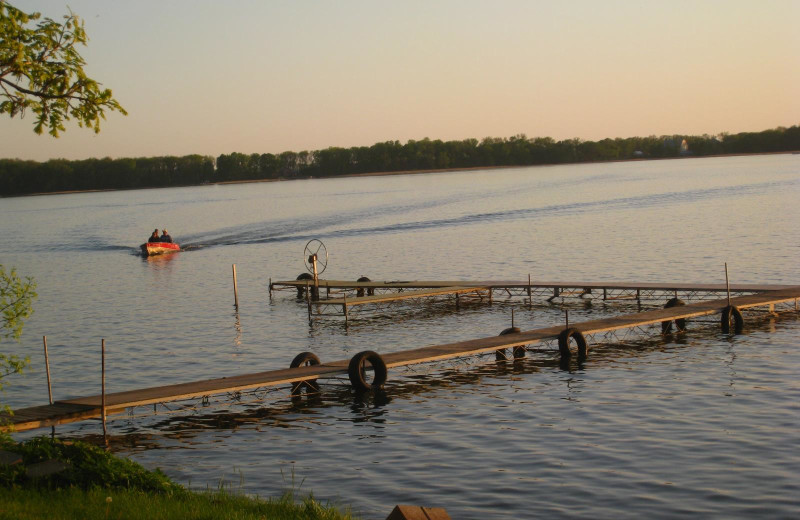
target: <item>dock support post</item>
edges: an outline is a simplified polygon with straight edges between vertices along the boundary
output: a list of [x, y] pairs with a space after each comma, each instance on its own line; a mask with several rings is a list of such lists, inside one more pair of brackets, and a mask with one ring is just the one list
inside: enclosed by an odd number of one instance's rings
[[238, 310], [239, 305], [238, 296], [238, 289], [237, 282], [236, 269], [236, 265], [232, 263], [232, 268], [233, 284], [235, 300], [235, 306]]
[[314, 295], [314, 299], [316, 302], [319, 298], [319, 282], [317, 264], [317, 255], [313, 254], [310, 258], [312, 264], [313, 270], [313, 276], [315, 292]]
[[528, 274], [528, 288], [527, 286], [528, 303], [529, 309], [532, 309], [532, 291], [531, 280], [531, 276], [532, 275]]
[[637, 289], [636, 291], [636, 295], [637, 303], [641, 304], [641, 300], [640, 289]]
[[343, 311], [345, 318], [345, 324], [347, 327], [349, 316], [347, 302], [346, 297], [346, 293], [343, 293]]
[[273, 296], [273, 286], [271, 276], [269, 279], [269, 296], [271, 300]]
[[565, 329], [569, 329], [569, 312], [567, 308], [565, 311]]
[[489, 304], [492, 305], [493, 301], [493, 288], [490, 287], [488, 293], [489, 300]]
[[105, 341], [104, 337], [101, 341], [101, 409], [103, 432], [104, 441], [107, 449], [110, 448], [108, 437], [106, 421], [106, 404], [105, 381]]
[[604, 287], [603, 290], [603, 300], [606, 301], [607, 299], [607, 288]]
[[514, 310], [512, 307], [511, 314], [511, 326], [513, 329], [515, 325], [514, 320]]
[[312, 325], [313, 321], [312, 320], [312, 311], [311, 298], [309, 284], [310, 283], [306, 282], [306, 296], [308, 312], [309, 325]]
[[455, 295], [456, 307], [457, 311], [460, 307], [460, 301], [459, 294], [457, 293]]

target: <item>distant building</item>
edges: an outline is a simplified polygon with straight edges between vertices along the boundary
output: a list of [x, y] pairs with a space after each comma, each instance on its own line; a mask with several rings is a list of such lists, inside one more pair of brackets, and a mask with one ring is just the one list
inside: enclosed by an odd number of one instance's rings
[[691, 155], [692, 153], [689, 149], [686, 139], [683, 139], [680, 146], [680, 155]]

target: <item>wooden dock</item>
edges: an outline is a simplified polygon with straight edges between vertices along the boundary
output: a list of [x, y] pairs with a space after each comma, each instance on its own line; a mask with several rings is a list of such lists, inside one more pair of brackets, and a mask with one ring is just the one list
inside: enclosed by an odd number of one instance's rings
[[[128, 408], [150, 404], [206, 397], [213, 395], [315, 380], [321, 378], [347, 374], [351, 360], [340, 360], [316, 365], [270, 371], [112, 393], [105, 396], [107, 414], [121, 413]], [[797, 310], [800, 297], [800, 286], [784, 286], [780, 288], [755, 294], [695, 303], [615, 317], [570, 324], [582, 334], [588, 335], [728, 312], [734, 306], [737, 311], [757, 307], [767, 307], [772, 311], [777, 304], [794, 302], [794, 310]], [[442, 360], [529, 345], [558, 338], [565, 329], [564, 324], [550, 327], [441, 345], [436, 345], [380, 355], [387, 368]], [[102, 395], [58, 401], [53, 404], [15, 410], [12, 416], [0, 413], [0, 423], [10, 422], [13, 429], [20, 431], [84, 420], [102, 415]]]
[[550, 302], [558, 298], [600, 299], [604, 301], [631, 300], [639, 302], [679, 298], [688, 301], [708, 299], [727, 292], [735, 296], [785, 289], [792, 286], [761, 284], [727, 284], [655, 283], [627, 282], [582, 282], [495, 280], [473, 281], [356, 281], [319, 279], [316, 286], [311, 279], [270, 282], [269, 292], [289, 290], [297, 292], [298, 297], [305, 297], [308, 302], [308, 316], [310, 321], [315, 317], [343, 317], [348, 321], [356, 309], [367, 308], [373, 313], [387, 309], [390, 305], [412, 300], [434, 300], [446, 297], [455, 301], [455, 309], [461, 302], [460, 295], [473, 296], [470, 300], [491, 304], [495, 301], [523, 302], [532, 307], [534, 299]]
[[449, 286], [435, 287], [412, 290], [403, 290], [390, 293], [381, 293], [364, 296], [348, 297], [345, 292], [343, 298], [330, 298], [309, 302], [309, 317], [312, 317], [312, 308], [318, 316], [344, 316], [346, 321], [355, 307], [362, 306], [381, 307], [381, 304], [401, 302], [405, 300], [436, 299], [443, 297], [452, 297], [455, 301], [455, 307], [459, 308], [462, 296], [469, 296], [481, 301], [491, 299], [491, 289], [487, 287], [462, 286]]

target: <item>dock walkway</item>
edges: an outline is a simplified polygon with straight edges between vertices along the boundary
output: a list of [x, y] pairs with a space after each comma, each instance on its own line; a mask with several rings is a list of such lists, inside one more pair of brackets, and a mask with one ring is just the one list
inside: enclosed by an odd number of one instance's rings
[[298, 297], [307, 296], [309, 301], [309, 318], [337, 316], [348, 319], [356, 307], [369, 307], [373, 310], [382, 310], [391, 304], [411, 300], [454, 297], [456, 306], [460, 304], [459, 296], [473, 291], [477, 297], [471, 300], [491, 303], [501, 300], [526, 302], [529, 306], [533, 305], [534, 298], [550, 302], [558, 298], [577, 297], [583, 299], [653, 301], [674, 297], [689, 301], [713, 298], [720, 293], [730, 292], [734, 296], [784, 289], [792, 286], [763, 284], [715, 284], [547, 281], [490, 280], [476, 281], [371, 281], [367, 282], [319, 279], [316, 289], [310, 279], [269, 282], [269, 292], [289, 290], [297, 291]]
[[[341, 360], [317, 365], [276, 370], [106, 394], [106, 414], [121, 413], [127, 408], [150, 404], [204, 397], [219, 394], [314, 380], [320, 378], [347, 374], [350, 360]], [[441, 360], [523, 346], [557, 338], [565, 328], [562, 324], [550, 327], [510, 334], [406, 350], [382, 355], [387, 368]], [[719, 314], [729, 308], [728, 299], [718, 299], [615, 317], [572, 324], [571, 326], [586, 335], [628, 328], [638, 327], [670, 321]], [[74, 422], [102, 415], [102, 396], [96, 395], [60, 401], [53, 404], [15, 410], [12, 416], [0, 413], [0, 423], [7, 419], [17, 431]], [[739, 309], [766, 306], [772, 310], [776, 304], [793, 302], [796, 311], [800, 297], [800, 286], [785, 286], [780, 289], [732, 298], [729, 304]]]

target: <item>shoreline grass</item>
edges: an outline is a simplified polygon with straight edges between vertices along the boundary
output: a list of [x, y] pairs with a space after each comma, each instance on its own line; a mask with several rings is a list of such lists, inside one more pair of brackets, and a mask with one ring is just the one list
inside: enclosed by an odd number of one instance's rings
[[[90, 519], [152, 520], [215, 519], [248, 520], [275, 519], [354, 520], [348, 508], [341, 509], [335, 504], [319, 502], [310, 494], [300, 497], [296, 493], [292, 474], [292, 488], [279, 497], [267, 498], [245, 495], [222, 482], [217, 490], [194, 491], [176, 483], [158, 469], [151, 471], [125, 457], [118, 457], [98, 447], [80, 441], [70, 442], [40, 436], [18, 444], [7, 436], [0, 435], [0, 449], [18, 454], [23, 461], [12, 465], [0, 464], [0, 520], [33, 519], [79, 520]], [[67, 469], [37, 477], [27, 472], [39, 463], [54, 460], [64, 463]]]
[[288, 519], [349, 520], [354, 518], [347, 510], [342, 511], [334, 505], [321, 503], [309, 495], [297, 503], [290, 491], [281, 497], [264, 499], [257, 497], [252, 497], [224, 490], [197, 492], [189, 491], [174, 495], [156, 494], [133, 489], [107, 489], [96, 486], [86, 490], [75, 487], [62, 489], [10, 488], [0, 487], [0, 519], [60, 520], [95, 519], [144, 520], [214, 519], [237, 520], [279, 520]]

